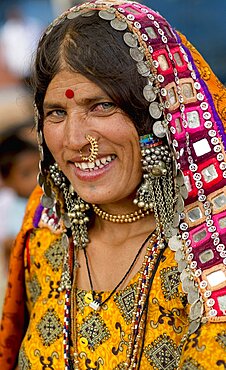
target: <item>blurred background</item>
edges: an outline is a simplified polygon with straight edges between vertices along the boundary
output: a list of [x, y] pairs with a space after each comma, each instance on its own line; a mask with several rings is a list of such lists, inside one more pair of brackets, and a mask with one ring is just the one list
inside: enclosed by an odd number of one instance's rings
[[[27, 198], [36, 181], [36, 177], [38, 170], [38, 158], [33, 125], [32, 91], [29, 90], [27, 83], [30, 73], [30, 68], [39, 38], [43, 31], [50, 21], [63, 11], [79, 2], [78, 1], [68, 0], [0, 0], [0, 170], [0, 252], [0, 315], [7, 277], [8, 265], [8, 258], [12, 241], [20, 228]], [[169, 22], [172, 26], [186, 35], [189, 40], [200, 51], [222, 83], [226, 84], [226, 0], [146, 0], [141, 2], [160, 12]], [[23, 192], [14, 185], [22, 184]], [[32, 157], [33, 161], [27, 161], [28, 157]], [[36, 155], [29, 155], [31, 152]]]

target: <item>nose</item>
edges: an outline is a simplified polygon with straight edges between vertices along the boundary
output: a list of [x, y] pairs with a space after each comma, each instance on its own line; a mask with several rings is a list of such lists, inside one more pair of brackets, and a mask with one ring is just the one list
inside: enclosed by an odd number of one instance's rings
[[80, 149], [85, 147], [85, 146], [89, 147], [89, 144], [86, 138], [87, 130], [86, 126], [86, 121], [82, 112], [77, 111], [72, 113], [68, 114], [65, 125], [64, 130], [63, 144], [65, 148], [75, 151], [79, 152]]

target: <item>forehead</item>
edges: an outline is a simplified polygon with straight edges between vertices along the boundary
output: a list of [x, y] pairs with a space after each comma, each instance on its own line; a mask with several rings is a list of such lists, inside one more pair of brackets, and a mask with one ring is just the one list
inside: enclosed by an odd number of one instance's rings
[[71, 89], [76, 97], [82, 99], [83, 97], [90, 96], [91, 99], [94, 95], [98, 94], [102, 95], [106, 95], [102, 89], [95, 83], [91, 81], [84, 76], [77, 72], [67, 71], [68, 70], [63, 70], [56, 74], [50, 83], [47, 89], [45, 97], [45, 101], [50, 100], [56, 96], [61, 95], [65, 96], [66, 90]]

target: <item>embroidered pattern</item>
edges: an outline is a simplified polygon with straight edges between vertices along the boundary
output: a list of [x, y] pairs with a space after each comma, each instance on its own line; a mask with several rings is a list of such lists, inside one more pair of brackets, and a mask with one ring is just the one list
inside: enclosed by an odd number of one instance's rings
[[44, 345], [48, 346], [53, 343], [54, 343], [55, 340], [59, 338], [63, 331], [63, 326], [61, 323], [60, 319], [57, 315], [54, 310], [50, 308], [47, 311], [40, 321], [37, 326], [37, 329], [42, 340]]
[[83, 321], [83, 323], [79, 331], [80, 336], [86, 338], [88, 342], [88, 345], [91, 350], [95, 350], [98, 346], [110, 338], [110, 333], [106, 325], [99, 314], [97, 313], [92, 313], [86, 317]]
[[38, 298], [41, 294], [42, 289], [37, 276], [35, 273], [34, 275], [31, 279], [31, 280], [27, 282], [28, 289], [30, 294], [30, 299], [33, 304], [37, 301]]
[[59, 240], [58, 240], [49, 246], [49, 247], [44, 254], [45, 258], [46, 258], [48, 263], [50, 264], [53, 271], [58, 271], [59, 269], [62, 265], [64, 255], [64, 251], [63, 251], [61, 239]]
[[174, 342], [170, 337], [165, 334], [164, 334], [160, 336], [155, 340], [144, 349], [144, 351], [145, 355], [150, 364], [152, 365], [154, 369], [163, 370], [173, 370], [176, 368], [177, 364], [177, 360], [179, 355], [176, 344]]
[[160, 276], [162, 281], [161, 285], [164, 296], [166, 300], [166, 301], [170, 300], [176, 296], [178, 296], [178, 287], [180, 280], [180, 275], [176, 266], [171, 266], [173, 267], [168, 267], [161, 270], [160, 272]]
[[137, 284], [133, 284], [121, 292], [117, 292], [114, 298], [114, 300], [122, 315], [127, 324], [131, 323], [132, 321], [133, 312], [135, 303], [135, 298], [136, 288]]
[[32, 368], [31, 365], [31, 364], [25, 352], [24, 348], [23, 346], [20, 350], [18, 360], [18, 365], [20, 370], [30, 370]]
[[223, 348], [226, 350], [226, 331], [222, 331], [222, 332], [217, 334], [216, 340], [221, 346]]
[[181, 369], [182, 370], [205, 370], [204, 367], [199, 364], [197, 364], [199, 363], [191, 358], [188, 358], [184, 363]]

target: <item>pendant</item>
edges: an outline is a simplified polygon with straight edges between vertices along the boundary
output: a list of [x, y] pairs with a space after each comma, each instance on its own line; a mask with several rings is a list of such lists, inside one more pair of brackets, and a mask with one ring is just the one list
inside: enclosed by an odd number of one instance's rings
[[89, 303], [89, 306], [96, 311], [98, 311], [100, 308], [100, 304], [97, 300], [93, 300], [93, 301]]

